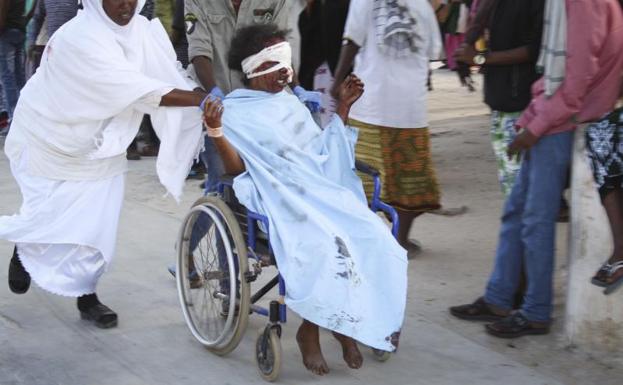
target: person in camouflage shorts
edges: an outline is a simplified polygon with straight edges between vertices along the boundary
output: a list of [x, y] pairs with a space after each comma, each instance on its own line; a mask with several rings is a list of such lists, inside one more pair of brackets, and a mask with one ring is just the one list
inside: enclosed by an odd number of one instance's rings
[[520, 168], [520, 164], [515, 158], [511, 159], [507, 156], [507, 148], [514, 139], [516, 135], [515, 124], [521, 114], [520, 112], [510, 112], [492, 111], [491, 122], [491, 130], [490, 135], [498, 169], [498, 178], [503, 193], [507, 196], [511, 191], [517, 174]]

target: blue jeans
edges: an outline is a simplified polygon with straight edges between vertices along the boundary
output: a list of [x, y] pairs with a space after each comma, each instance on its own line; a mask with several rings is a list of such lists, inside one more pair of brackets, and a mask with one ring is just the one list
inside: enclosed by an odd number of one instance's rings
[[513, 297], [518, 285], [523, 264], [528, 284], [521, 311], [529, 321], [547, 322], [551, 320], [552, 307], [556, 220], [560, 208], [561, 196], [566, 184], [570, 164], [573, 139], [573, 132], [566, 132], [542, 137], [535, 146], [525, 153], [512, 190], [505, 204], [494, 268], [485, 291], [485, 301], [502, 309], [511, 310], [513, 301]]
[[4, 92], [3, 90], [1, 78], [0, 79], [0, 112], [7, 112], [7, 108], [5, 104], [4, 97]]
[[9, 29], [0, 35], [0, 76], [5, 104], [3, 109], [9, 113], [9, 118], [12, 118], [15, 107], [19, 96], [19, 92], [24, 85], [25, 81], [25, 55], [24, 51], [25, 33], [17, 29]]
[[218, 188], [218, 184], [221, 177], [225, 173], [224, 166], [216, 148], [211, 138], [206, 135], [204, 140], [205, 150], [200, 154], [200, 158], [204, 165], [207, 171], [206, 192], [216, 192]]

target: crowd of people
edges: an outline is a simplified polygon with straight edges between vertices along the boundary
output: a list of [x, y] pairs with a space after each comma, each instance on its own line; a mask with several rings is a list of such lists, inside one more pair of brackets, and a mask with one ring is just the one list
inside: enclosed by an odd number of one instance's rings
[[[462, 84], [473, 90], [472, 70], [478, 66], [484, 74], [484, 100], [491, 110], [491, 141], [497, 162], [500, 185], [506, 199], [493, 270], [483, 295], [473, 303], [450, 308], [450, 314], [465, 320], [489, 322], [485, 331], [502, 339], [550, 332], [555, 229], [568, 179], [574, 130], [587, 123], [587, 148], [601, 199], [608, 215], [614, 239], [614, 252], [590, 281], [610, 293], [623, 284], [623, 112], [614, 108], [620, 94], [623, 65], [623, 14], [619, 0], [231, 0], [176, 0], [170, 34], [154, 16], [153, 0], [0, 0], [0, 73], [5, 151], [24, 200], [18, 215], [0, 218], [0, 238], [16, 243], [9, 267], [9, 288], [18, 295], [28, 291], [31, 279], [48, 292], [76, 298], [80, 315], [102, 329], [117, 326], [117, 314], [98, 300], [95, 287], [113, 258], [128, 160], [156, 154], [158, 178], [173, 197], [178, 198], [189, 175], [206, 173], [205, 192], [215, 193], [223, 173], [238, 175], [235, 190], [240, 202], [271, 219], [271, 244], [289, 290], [286, 303], [303, 318], [297, 337], [306, 368], [319, 375], [329, 372], [318, 339], [319, 327], [330, 329], [342, 345], [348, 366], [357, 369], [363, 362], [355, 341], [388, 351], [396, 350], [406, 304], [407, 254], [419, 246], [408, 234], [415, 217], [441, 208], [441, 195], [432, 159], [426, 102], [430, 81], [430, 62], [441, 58], [444, 45], [447, 66], [458, 73]], [[370, 213], [364, 200], [374, 187], [354, 173], [354, 155], [379, 170], [383, 186], [381, 198], [397, 210], [400, 226], [395, 240], [380, 218]], [[336, 263], [335, 252], [350, 262], [345, 281], [335, 280]], [[294, 220], [301, 236], [283, 236]], [[308, 239], [308, 233], [316, 234], [326, 247]], [[147, 144], [135, 142], [139, 130]], [[302, 282], [308, 268], [316, 272]], [[337, 323], [329, 317], [346, 313]]]

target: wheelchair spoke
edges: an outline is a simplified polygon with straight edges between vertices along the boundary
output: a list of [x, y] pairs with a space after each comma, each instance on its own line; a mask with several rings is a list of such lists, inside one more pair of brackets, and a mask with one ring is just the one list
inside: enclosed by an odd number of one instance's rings
[[239, 342], [247, 324], [250, 302], [249, 284], [243, 279], [249, 267], [244, 239], [235, 216], [223, 201], [216, 197], [206, 197], [199, 200], [186, 217], [180, 236], [179, 266], [181, 270], [178, 275], [178, 287], [186, 321], [194, 336], [203, 344], [210, 349], [221, 354], [231, 351]]

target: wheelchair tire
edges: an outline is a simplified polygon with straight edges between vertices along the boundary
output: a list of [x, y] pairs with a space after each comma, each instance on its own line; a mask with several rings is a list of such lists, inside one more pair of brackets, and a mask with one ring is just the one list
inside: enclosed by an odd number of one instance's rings
[[194, 337], [209, 350], [218, 355], [226, 355], [237, 347], [247, 328], [250, 305], [250, 286], [244, 277], [248, 270], [247, 247], [235, 215], [223, 200], [215, 196], [206, 196], [195, 202], [183, 221], [178, 238], [177, 285], [178, 295], [186, 323]]
[[[265, 329], [260, 329], [256, 340], [255, 359], [260, 374], [265, 381], [270, 382], [276, 381], [280, 374], [282, 362], [282, 348], [279, 335], [276, 329], [271, 328], [266, 336]], [[262, 351], [262, 344], [266, 342], [266, 354], [264, 355]]]
[[392, 353], [387, 351], [372, 348], [373, 357], [379, 362], [384, 362], [388, 361], [391, 357]]

